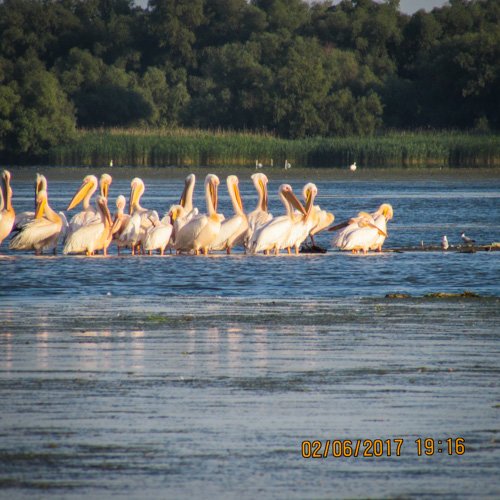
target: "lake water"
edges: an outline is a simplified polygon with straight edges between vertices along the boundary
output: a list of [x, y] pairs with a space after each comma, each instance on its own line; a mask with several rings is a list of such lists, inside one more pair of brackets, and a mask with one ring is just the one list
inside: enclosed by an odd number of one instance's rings
[[[276, 193], [280, 182], [290, 182], [298, 194], [306, 181], [315, 181], [319, 190], [318, 203], [342, 221], [362, 210], [374, 211], [382, 202], [392, 203], [394, 211], [385, 248], [398, 251], [362, 256], [330, 250], [325, 254], [274, 257], [236, 255], [143, 257], [117, 256], [113, 248], [110, 257], [42, 256], [8, 251], [5, 241], [0, 250], [0, 497], [19, 498], [180, 498], [388, 498], [496, 498], [500, 495], [498, 429], [500, 407], [498, 383], [499, 371], [499, 253], [479, 251], [475, 253], [406, 251], [408, 247], [438, 244], [445, 233], [452, 245], [459, 245], [462, 230], [482, 245], [500, 241], [500, 177], [498, 173], [453, 171], [371, 172], [270, 171], [271, 212], [282, 212]], [[110, 197], [129, 193], [130, 178], [139, 174], [147, 185], [142, 205], [163, 212], [179, 199], [186, 171], [114, 169]], [[48, 169], [46, 173], [52, 208], [63, 210], [88, 171]], [[34, 170], [12, 168], [15, 210], [32, 210]], [[326, 447], [361, 440], [361, 452], [374, 440], [382, 447], [380, 456], [335, 456]], [[247, 172], [239, 172], [244, 207], [253, 208], [257, 198]], [[322, 458], [302, 458], [302, 441], [320, 441]], [[425, 298], [432, 292], [461, 293], [467, 289], [481, 298]], [[227, 214], [230, 200], [221, 181], [220, 209]], [[203, 171], [199, 171], [195, 200], [201, 208]], [[318, 235], [318, 244], [329, 247], [330, 233]], [[386, 293], [408, 293], [412, 298], [388, 299]], [[431, 437], [435, 449], [417, 447]], [[230, 171], [215, 171], [223, 179]]]

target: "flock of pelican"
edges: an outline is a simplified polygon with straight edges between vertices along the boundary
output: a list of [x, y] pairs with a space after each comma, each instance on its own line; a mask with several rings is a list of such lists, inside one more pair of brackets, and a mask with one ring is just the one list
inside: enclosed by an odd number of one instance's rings
[[[4, 169], [0, 194], [0, 244], [12, 232], [9, 248], [13, 250], [34, 250], [36, 254], [55, 251], [60, 242], [63, 247], [62, 254], [81, 254], [92, 255], [101, 251], [105, 256], [111, 243], [117, 244], [118, 254], [127, 247], [134, 254], [158, 252], [163, 256], [167, 248], [176, 253], [205, 254], [215, 251], [224, 251], [229, 255], [234, 247], [242, 247], [246, 253], [279, 254], [283, 249], [298, 254], [301, 246], [309, 236], [314, 246], [314, 235], [324, 230], [337, 231], [332, 243], [335, 247], [355, 253], [381, 250], [387, 235], [387, 223], [393, 216], [392, 206], [383, 203], [374, 213], [361, 212], [348, 221], [332, 226], [335, 216], [314, 203], [318, 192], [316, 184], [308, 183], [302, 189], [303, 202], [298, 199], [289, 184], [281, 184], [277, 192], [284, 207], [284, 214], [274, 217], [268, 210], [268, 179], [264, 173], [254, 173], [251, 178], [258, 195], [257, 207], [247, 214], [244, 210], [236, 175], [229, 175], [226, 180], [234, 214], [226, 217], [218, 211], [218, 198], [219, 178], [213, 174], [207, 174], [204, 184], [206, 213], [201, 213], [193, 204], [195, 174], [188, 175], [178, 204], [172, 206], [161, 219], [156, 211], [142, 207], [140, 201], [145, 189], [144, 181], [137, 177], [131, 181], [128, 212], [126, 210], [126, 199], [122, 194], [116, 198], [116, 212], [112, 216], [108, 206], [108, 195], [112, 177], [104, 173], [99, 180], [93, 175], [87, 175], [69, 203], [66, 211], [73, 210], [81, 204], [81, 210], [68, 221], [64, 212], [56, 212], [49, 206], [47, 179], [38, 173], [35, 184], [35, 211], [16, 214], [12, 205], [11, 173]], [[93, 205], [90, 200], [99, 188], [99, 193]]]

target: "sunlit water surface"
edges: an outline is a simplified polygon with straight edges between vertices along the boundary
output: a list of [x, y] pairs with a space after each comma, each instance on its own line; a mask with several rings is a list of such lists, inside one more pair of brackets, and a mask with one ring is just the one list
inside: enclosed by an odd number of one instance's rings
[[[329, 176], [318, 170], [312, 174], [270, 175], [270, 193], [286, 180], [299, 192], [306, 179], [318, 182], [319, 204], [335, 213], [337, 222], [387, 201], [395, 207], [386, 248], [405, 251], [356, 256], [329, 250], [326, 254], [273, 257], [236, 255], [143, 257], [117, 256], [113, 248], [111, 257], [45, 256], [9, 252], [4, 241], [0, 253], [0, 494], [14, 498], [132, 497], [137, 498], [329, 498], [362, 497], [495, 498], [500, 495], [498, 434], [499, 400], [499, 252], [472, 253], [406, 251], [406, 247], [437, 244], [445, 233], [453, 246], [459, 244], [462, 230], [484, 245], [500, 239], [500, 180], [495, 174], [477, 178], [454, 174], [419, 176], [375, 174]], [[399, 456], [355, 457], [301, 458], [301, 442], [307, 440], [399, 439], [405, 439]], [[162, 212], [179, 199], [184, 175], [168, 175], [163, 171], [145, 171], [146, 192], [141, 203]], [[50, 202], [58, 210], [64, 209], [86, 171], [48, 172]], [[32, 174], [13, 170], [14, 207], [19, 211], [33, 209]], [[129, 193], [130, 172], [116, 170], [110, 196]], [[423, 296], [433, 292], [460, 292], [471, 290], [483, 298], [430, 299]], [[253, 208], [257, 197], [246, 173], [240, 180], [245, 207]], [[418, 456], [416, 438], [435, 438], [435, 452]], [[465, 453], [448, 455], [445, 439], [465, 438]], [[222, 186], [220, 211], [229, 212], [229, 200]], [[274, 193], [269, 207], [276, 215], [283, 210]], [[396, 292], [411, 294], [411, 299], [387, 299], [384, 295]], [[328, 247], [331, 234], [319, 235], [318, 244]], [[200, 174], [195, 199], [203, 206]]]

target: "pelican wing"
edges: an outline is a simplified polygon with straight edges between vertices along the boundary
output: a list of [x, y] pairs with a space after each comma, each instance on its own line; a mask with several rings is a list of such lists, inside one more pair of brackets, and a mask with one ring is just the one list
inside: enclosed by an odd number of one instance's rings
[[242, 244], [243, 238], [248, 228], [248, 222], [246, 217], [241, 215], [234, 215], [234, 216], [222, 222], [220, 230], [211, 246], [211, 250], [225, 250], [228, 246], [232, 247], [233, 245]]
[[70, 234], [67, 239], [63, 251], [64, 254], [73, 253], [92, 252], [96, 249], [106, 230], [105, 224], [102, 222], [94, 223], [84, 226]]
[[15, 250], [40, 250], [48, 247], [52, 247], [56, 244], [61, 233], [62, 225], [48, 220], [44, 218], [34, 219], [30, 222], [24, 225], [23, 229], [10, 241], [9, 248]]

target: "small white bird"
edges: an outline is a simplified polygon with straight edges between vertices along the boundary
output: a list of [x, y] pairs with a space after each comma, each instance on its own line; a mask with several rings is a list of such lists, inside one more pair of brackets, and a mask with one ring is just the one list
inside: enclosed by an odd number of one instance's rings
[[350, 171], [354, 172], [357, 169], [356, 162], [355, 162], [349, 166]]
[[447, 250], [449, 247], [449, 243], [445, 234], [442, 238], [441, 245], [441, 246], [443, 250]]
[[291, 164], [292, 163], [288, 162], [288, 160], [285, 160], [285, 162], [284, 169], [286, 170], [291, 169]]
[[465, 235], [465, 232], [462, 232], [461, 237], [465, 244], [470, 244], [475, 243], [475, 240]]

